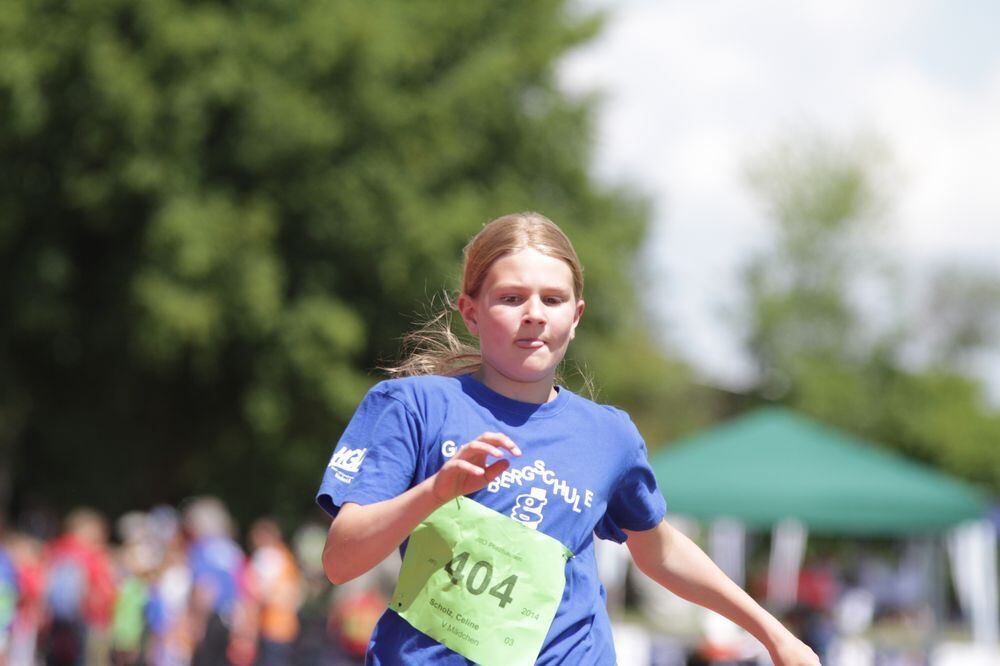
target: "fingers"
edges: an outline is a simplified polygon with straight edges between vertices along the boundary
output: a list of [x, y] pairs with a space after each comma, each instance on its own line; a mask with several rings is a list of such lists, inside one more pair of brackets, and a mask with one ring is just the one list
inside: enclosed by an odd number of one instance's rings
[[505, 459], [503, 460], [499, 460], [488, 466], [484, 471], [484, 482], [487, 484], [491, 482], [502, 474], [510, 465], [509, 460]]
[[[465, 459], [478, 457], [484, 457], [487, 455], [497, 458], [503, 457], [505, 453], [504, 450], [485, 442], [478, 440], [473, 440], [462, 447], [456, 455], [455, 458]], [[476, 455], [481, 453], [481, 456]]]
[[[495, 461], [487, 467], [486, 462], [487, 457], [498, 459], [503, 458], [507, 451], [518, 457], [522, 454], [520, 449], [506, 434], [494, 432], [485, 432], [477, 438], [463, 445], [452, 459], [456, 462], [461, 461], [474, 466], [479, 472], [477, 476], [481, 475], [485, 467], [488, 482], [503, 472], [510, 465], [505, 462], [502, 466], [498, 466], [499, 461]], [[461, 465], [462, 469], [467, 469], [467, 465]], [[490, 471], [494, 472], [493, 476], [489, 476]]]
[[496, 446], [506, 449], [516, 456], [520, 456], [522, 452], [516, 443], [509, 437], [503, 433], [495, 432], [488, 432], [482, 434], [479, 439], [489, 441]]
[[[499, 448], [506, 449], [516, 456], [520, 456], [522, 452], [516, 443], [505, 434], [497, 432], [484, 432], [472, 442], [480, 442], [489, 444]], [[500, 457], [494, 454], [491, 454], [495, 457]]]
[[472, 476], [479, 477], [475, 485], [479, 487], [484, 487], [502, 474], [510, 465], [509, 460], [503, 459], [495, 462], [484, 468], [471, 462], [463, 460], [452, 460], [448, 464], [467, 473]]
[[[508, 452], [516, 456], [522, 455], [520, 448], [505, 434], [493, 432], [487, 432], [463, 445], [444, 465], [438, 474], [439, 478], [435, 483], [435, 495], [445, 501], [450, 498], [476, 491], [486, 486], [509, 468], [510, 463], [506, 456]], [[487, 465], [489, 457], [495, 459]]]
[[458, 468], [465, 472], [477, 477], [487, 475], [490, 469], [499, 463], [495, 463], [484, 470], [481, 466], [472, 463], [465, 460], [457, 459], [450, 462], [453, 466]]

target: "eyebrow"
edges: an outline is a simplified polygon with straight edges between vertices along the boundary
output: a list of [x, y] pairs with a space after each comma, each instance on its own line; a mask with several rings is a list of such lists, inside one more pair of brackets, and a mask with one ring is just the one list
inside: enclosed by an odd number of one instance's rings
[[[499, 283], [491, 287], [491, 291], [517, 290], [519, 291], [530, 290], [531, 288], [520, 282], [510, 282], [508, 283]], [[572, 293], [573, 289], [570, 287], [558, 287], [544, 286], [539, 290], [543, 292], [566, 294]]]

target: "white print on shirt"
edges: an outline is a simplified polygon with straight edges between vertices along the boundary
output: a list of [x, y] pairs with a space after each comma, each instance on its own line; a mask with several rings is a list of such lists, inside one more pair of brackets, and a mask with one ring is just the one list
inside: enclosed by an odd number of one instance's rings
[[452, 440], [446, 440], [442, 445], [441, 449], [443, 457], [449, 458], [453, 457], [457, 451], [458, 447], [456, 443]]
[[526, 482], [530, 482], [539, 479], [551, 487], [553, 494], [562, 497], [566, 503], [571, 505], [574, 512], [581, 513], [580, 503], [582, 498], [585, 507], [592, 507], [594, 492], [585, 488], [581, 494], [579, 489], [558, 478], [555, 472], [546, 468], [544, 460], [536, 460], [530, 465], [526, 465], [516, 469], [509, 468], [487, 486], [489, 492], [496, 493], [502, 488], [508, 488], [515, 484], [520, 487]]
[[345, 483], [351, 483], [354, 477], [341, 472], [348, 472], [352, 474], [358, 472], [367, 452], [367, 448], [354, 449], [344, 448], [335, 452], [332, 457], [328, 466], [334, 472], [337, 479]]
[[510, 517], [519, 522], [532, 529], [536, 529], [543, 519], [542, 510], [547, 503], [547, 491], [541, 488], [533, 487], [529, 493], [518, 495], [516, 499], [516, 503], [511, 512]]

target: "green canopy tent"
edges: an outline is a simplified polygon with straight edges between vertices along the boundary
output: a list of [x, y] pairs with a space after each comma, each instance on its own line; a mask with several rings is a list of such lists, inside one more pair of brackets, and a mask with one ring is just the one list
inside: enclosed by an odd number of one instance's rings
[[[978, 641], [995, 647], [997, 640], [996, 563], [995, 533], [985, 520], [988, 512], [988, 497], [972, 485], [843, 432], [821, 424], [785, 408], [766, 407], [680, 441], [652, 457], [651, 465], [670, 512], [707, 522], [738, 523], [757, 530], [774, 528], [776, 539], [786, 527], [802, 526], [788, 532], [811, 533], [858, 536], [915, 536], [948, 534], [953, 546], [953, 574], [966, 573], [964, 584], [954, 576]], [[798, 563], [784, 572], [793, 595]], [[793, 538], [778, 546], [787, 556]], [[790, 559], [772, 552], [772, 564]], [[940, 586], [935, 605], [941, 611]]]
[[652, 457], [651, 464], [670, 511], [703, 520], [727, 517], [737, 519], [751, 528], [768, 528], [785, 519], [793, 518], [802, 522], [811, 532], [848, 535], [900, 535], [939, 532], [962, 521], [984, 517], [987, 511], [987, 498], [972, 485], [813, 421], [782, 407], [762, 408], [724, 424], [682, 440]]

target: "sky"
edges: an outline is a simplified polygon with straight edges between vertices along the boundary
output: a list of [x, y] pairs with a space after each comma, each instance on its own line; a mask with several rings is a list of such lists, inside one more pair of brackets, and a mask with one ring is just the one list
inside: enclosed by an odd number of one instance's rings
[[[659, 316], [664, 342], [687, 358], [707, 381], [739, 390], [753, 383], [753, 372], [730, 316], [742, 301], [738, 274], [753, 252], [767, 246], [773, 232], [761, 201], [748, 187], [745, 174], [754, 157], [795, 136], [820, 133], [838, 143], [876, 141], [886, 155], [885, 207], [876, 242], [915, 284], [944, 265], [971, 264], [1000, 268], [1000, 43], [1000, 3], [989, 0], [881, 0], [758, 0], [752, 3], [725, 1], [588, 0], [582, 7], [603, 9], [609, 15], [600, 36], [568, 55], [559, 68], [561, 86], [571, 94], [599, 93], [594, 174], [608, 183], [625, 184], [648, 197], [655, 215], [645, 259], [653, 279], [645, 294]], [[1000, 397], [1000, 351], [973, 368]]]

